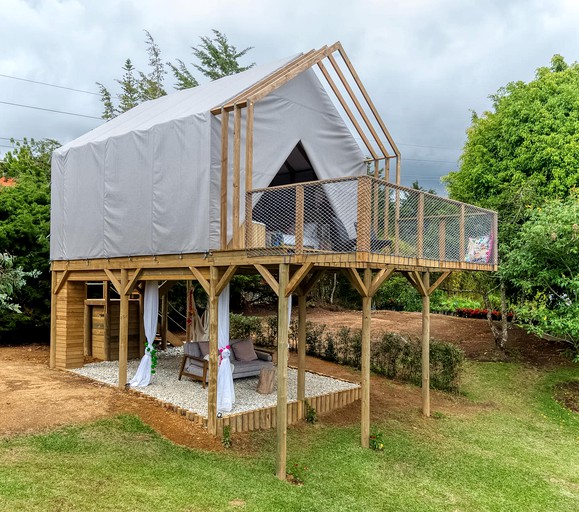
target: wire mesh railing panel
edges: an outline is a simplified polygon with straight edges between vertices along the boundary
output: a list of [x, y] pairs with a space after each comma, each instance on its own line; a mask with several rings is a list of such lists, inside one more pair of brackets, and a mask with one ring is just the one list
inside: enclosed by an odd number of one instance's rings
[[251, 191], [247, 194], [245, 247], [252, 253], [269, 254], [346, 253], [361, 252], [442, 261], [496, 264], [496, 213], [409, 188], [399, 186], [368, 176], [300, 183]]

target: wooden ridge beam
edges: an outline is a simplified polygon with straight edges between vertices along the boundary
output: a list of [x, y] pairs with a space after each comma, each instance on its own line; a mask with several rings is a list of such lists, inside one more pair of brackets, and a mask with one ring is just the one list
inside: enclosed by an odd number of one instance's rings
[[55, 295], [57, 295], [62, 288], [66, 282], [69, 276], [70, 272], [69, 270], [65, 270], [62, 275], [61, 279], [59, 280], [54, 288], [53, 293]]
[[210, 113], [217, 115], [223, 111], [228, 112], [232, 111], [235, 104], [246, 99], [265, 85], [270, 84], [284, 74], [289, 69], [308, 59], [314, 52], [314, 50], [310, 50], [309, 52], [299, 55], [295, 58], [280, 68], [253, 85], [236, 96], [223, 105], [212, 109]]
[[208, 295], [210, 294], [210, 284], [205, 278], [202, 274], [200, 270], [195, 267], [191, 266], [189, 268], [192, 273]]
[[115, 288], [118, 294], [122, 296], [124, 291], [120, 281], [118, 280], [112, 271], [108, 269], [104, 269], [104, 271]]
[[358, 121], [349, 107], [343, 96], [332, 78], [326, 68], [320, 60], [317, 64], [318, 66], [347, 115], [365, 144], [373, 159], [377, 159], [378, 155], [374, 149], [366, 135], [362, 129]]
[[345, 76], [333, 55], [329, 55], [328, 59], [332, 65], [337, 74], [364, 121], [381, 151], [385, 157], [389, 157], [389, 153], [379, 137], [375, 129], [359, 101]]
[[450, 276], [452, 272], [448, 271], [442, 274], [428, 289], [428, 295], [430, 296], [446, 279]]
[[285, 292], [286, 296], [290, 296], [298, 287], [301, 283], [307, 276], [307, 275], [313, 267], [314, 263], [310, 262], [309, 263], [303, 264], [293, 275], [289, 282]]
[[279, 284], [277, 280], [273, 276], [265, 266], [256, 263], [255, 267], [260, 274], [269, 285], [279, 298], [280, 291], [279, 288]]
[[218, 297], [221, 294], [234, 275], [238, 268], [239, 267], [235, 265], [230, 265], [226, 270], [223, 275], [219, 280], [215, 287], [215, 292]]

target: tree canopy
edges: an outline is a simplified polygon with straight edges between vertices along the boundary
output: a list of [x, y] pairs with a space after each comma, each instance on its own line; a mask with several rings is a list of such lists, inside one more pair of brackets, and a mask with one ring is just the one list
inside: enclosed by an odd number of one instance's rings
[[[97, 81], [103, 105], [103, 119], [111, 119], [141, 103], [167, 94], [163, 84], [168, 67], [175, 79], [175, 89], [181, 90], [198, 86], [199, 82], [183, 60], [176, 58], [176, 63], [168, 62], [164, 64], [161, 57], [161, 50], [150, 33], [145, 31], [146, 37], [145, 41], [147, 48], [149, 72], [145, 73], [136, 69], [130, 58], [126, 58], [123, 68], [123, 76], [119, 79], [115, 79], [121, 89], [116, 102], [108, 87]], [[198, 60], [200, 64], [192, 64], [194, 68], [204, 76], [212, 80], [244, 71], [254, 66], [254, 62], [244, 67], [238, 61], [253, 48], [249, 47], [239, 51], [228, 42], [226, 35], [217, 30], [213, 29], [213, 38], [200, 36], [201, 44], [192, 47], [193, 56]]]

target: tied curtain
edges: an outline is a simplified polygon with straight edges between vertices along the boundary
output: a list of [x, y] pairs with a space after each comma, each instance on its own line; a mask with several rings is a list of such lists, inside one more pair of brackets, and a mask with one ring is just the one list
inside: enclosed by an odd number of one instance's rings
[[228, 283], [219, 297], [218, 304], [218, 333], [219, 363], [217, 381], [217, 413], [230, 412], [235, 402], [235, 393], [232, 374], [233, 370], [230, 360], [231, 348], [229, 344], [229, 329], [230, 325], [229, 308], [230, 288]]
[[153, 343], [157, 332], [158, 312], [159, 301], [158, 290], [158, 281], [147, 281], [145, 286], [144, 301], [144, 326], [146, 338], [145, 353], [134, 376], [128, 384], [132, 387], [144, 387], [150, 384], [151, 377], [151, 365], [152, 361], [150, 352], [153, 348]]

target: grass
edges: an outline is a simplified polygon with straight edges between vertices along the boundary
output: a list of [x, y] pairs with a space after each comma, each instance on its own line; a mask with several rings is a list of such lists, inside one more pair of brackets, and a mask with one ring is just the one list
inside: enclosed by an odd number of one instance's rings
[[83, 426], [72, 426], [48, 434], [0, 440], [0, 511], [136, 510], [159, 511], [233, 510], [256, 511], [329, 511], [399, 511], [575, 511], [579, 502], [579, 418], [551, 399], [552, 386], [578, 376], [571, 368], [548, 373], [512, 364], [496, 363], [468, 363], [464, 384], [465, 393], [474, 406], [470, 412], [435, 414], [431, 420], [422, 419], [412, 410], [405, 416], [390, 416], [372, 427], [384, 434], [385, 446], [383, 453], [360, 448], [358, 426], [337, 427], [321, 423], [292, 428], [288, 432], [288, 467], [299, 464], [305, 484], [299, 487], [275, 479], [275, 431], [253, 433], [256, 456], [248, 456], [232, 451], [218, 454], [184, 449], [164, 440], [134, 417], [124, 416]]

